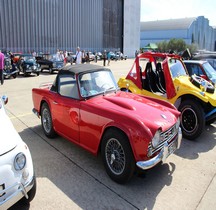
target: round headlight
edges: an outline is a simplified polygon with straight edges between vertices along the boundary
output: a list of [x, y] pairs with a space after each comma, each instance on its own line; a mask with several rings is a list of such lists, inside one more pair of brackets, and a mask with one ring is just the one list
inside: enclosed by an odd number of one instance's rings
[[160, 131], [157, 131], [154, 136], [152, 140], [152, 144], [153, 148], [155, 148], [159, 145], [161, 136], [160, 135]]
[[17, 154], [14, 160], [14, 167], [16, 171], [21, 170], [25, 167], [26, 163], [26, 156], [22, 153], [18, 153], [20, 154]]

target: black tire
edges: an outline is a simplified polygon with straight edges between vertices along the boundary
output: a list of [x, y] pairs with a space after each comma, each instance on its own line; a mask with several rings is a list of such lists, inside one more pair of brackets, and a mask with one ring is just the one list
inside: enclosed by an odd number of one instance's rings
[[36, 194], [37, 185], [36, 182], [36, 178], [34, 175], [34, 184], [30, 191], [26, 194], [28, 194], [28, 198], [27, 200], [24, 196], [21, 201], [21, 202], [27, 204], [31, 202], [34, 198]]
[[101, 153], [104, 165], [107, 173], [110, 177], [113, 180], [118, 183], [123, 184], [129, 181], [132, 176], [133, 176], [135, 169], [135, 163], [133, 155], [130, 144], [128, 139], [122, 132], [115, 130], [108, 130], [103, 137], [101, 147]]
[[38, 77], [40, 73], [38, 72], [36, 74]]
[[47, 103], [43, 103], [41, 110], [41, 123], [43, 130], [45, 134], [48, 138], [54, 138], [56, 135], [56, 133], [54, 129], [53, 130], [53, 125], [51, 113], [49, 107]]
[[18, 73], [16, 73], [12, 75], [14, 79], [17, 77]]
[[200, 102], [194, 102], [191, 100], [186, 100], [182, 102], [179, 107], [179, 111], [181, 112], [181, 125], [183, 137], [184, 137], [188, 139], [193, 140], [199, 136], [200, 136], [204, 129], [205, 124], [205, 120], [204, 113], [202, 106], [198, 103]]
[[53, 72], [52, 68], [50, 66], [49, 71], [49, 73], [52, 74]]
[[215, 89], [215, 88], [211, 83], [206, 80], [205, 80], [202, 78], [198, 76], [194, 75], [193, 76], [192, 74], [191, 79], [192, 85], [193, 83], [196, 87], [200, 88], [200, 84], [201, 85], [203, 81], [205, 81], [207, 85], [206, 90], [206, 92], [210, 93], [214, 93]]
[[26, 77], [28, 76], [28, 74], [24, 69], [23, 74], [23, 76]]

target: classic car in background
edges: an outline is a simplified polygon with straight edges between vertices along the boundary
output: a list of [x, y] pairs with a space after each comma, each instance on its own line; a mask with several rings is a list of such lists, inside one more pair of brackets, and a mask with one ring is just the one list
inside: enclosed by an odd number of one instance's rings
[[18, 74], [19, 71], [17, 67], [14, 63], [11, 62], [11, 58], [9, 57], [5, 57], [4, 62], [4, 67], [3, 72], [4, 78], [10, 78], [12, 76], [14, 78], [16, 78]]
[[110, 59], [113, 60], [118, 60], [119, 59], [119, 55], [118, 55], [115, 53], [111, 51], [107, 53], [111, 54], [110, 55]]
[[122, 52], [118, 51], [120, 52], [116, 52], [117, 58], [121, 60], [127, 60], [127, 55], [124, 55]]
[[195, 55], [190, 59], [195, 60], [204, 60], [209, 62], [212, 67], [216, 70], [216, 52], [211, 52], [205, 51], [207, 52], [203, 51], [205, 52], [201, 52]]
[[181, 125], [183, 136], [189, 139], [195, 139], [203, 132], [205, 123], [210, 124], [214, 122], [216, 118], [216, 96], [215, 87], [205, 79], [195, 75], [189, 76], [185, 66], [179, 56], [172, 54], [154, 53], [146, 52], [137, 56], [131, 69], [126, 77], [127, 78], [120, 78], [118, 82], [119, 87], [124, 91], [128, 91], [139, 94], [145, 95], [171, 102], [181, 113]]
[[210, 65], [208, 61], [202, 60], [184, 60], [184, 65], [185, 63], [188, 72], [190, 76], [194, 75], [194, 74], [203, 78], [209, 81], [214, 85], [216, 84], [216, 72], [214, 68]]
[[59, 71], [59, 69], [61, 69], [64, 65], [64, 59], [62, 58], [57, 54], [44, 54], [39, 58], [41, 59], [37, 59], [37, 63], [39, 64], [41, 68], [41, 72], [45, 71], [43, 70], [48, 70], [51, 75], [54, 71]]
[[141, 96], [127, 92], [120, 91], [110, 70], [99, 66], [88, 64], [83, 65], [69, 65], [60, 70], [53, 84], [46, 84], [38, 88], [32, 88], [32, 97], [34, 106], [33, 111], [41, 120], [42, 127], [46, 136], [52, 138], [58, 134], [77, 144], [96, 155], [100, 152], [108, 175], [115, 181], [119, 183], [125, 183], [131, 178], [137, 167], [145, 170], [153, 167], [164, 160], [180, 146], [182, 136], [180, 127], [180, 114], [173, 105], [164, 101], [147, 97]]
[[23, 141], [15, 129], [12, 123], [6, 113], [4, 106], [7, 103], [8, 99], [5, 95], [0, 98], [0, 209], [7, 209], [13, 205], [20, 200], [23, 202], [27, 203], [33, 200], [36, 192], [36, 179], [34, 173], [33, 165], [31, 155], [28, 146]]
[[66, 57], [66, 62], [72, 64], [76, 62], [76, 54], [73, 52], [68, 52], [67, 59]]
[[102, 60], [103, 56], [104, 55], [100, 52], [96, 52], [94, 53], [97, 58], [97, 60]]
[[19, 73], [22, 72], [24, 76], [27, 76], [33, 73], [33, 74], [37, 74], [35, 75], [39, 76], [41, 69], [40, 70], [40, 66], [41, 65], [37, 64], [35, 57], [30, 54], [22, 54], [21, 56], [20, 54], [19, 60], [17, 62], [17, 68], [19, 69]]
[[13, 64], [17, 64], [17, 63], [19, 59], [22, 54], [21, 52], [19, 53], [15, 53], [17, 52], [13, 53], [12, 62]]
[[94, 61], [95, 59], [95, 55], [91, 52], [86, 52], [88, 53], [89, 61]]

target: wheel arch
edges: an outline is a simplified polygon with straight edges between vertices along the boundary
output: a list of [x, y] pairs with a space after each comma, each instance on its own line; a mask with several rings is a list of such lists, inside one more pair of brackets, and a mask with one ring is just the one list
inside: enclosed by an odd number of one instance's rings
[[191, 100], [195, 101], [200, 104], [203, 108], [204, 110], [207, 105], [207, 103], [203, 101], [199, 98], [191, 94], [185, 94], [187, 95], [183, 95], [178, 98], [174, 104], [177, 109], [178, 109], [181, 103], [186, 100]]
[[112, 132], [115, 131], [119, 132], [123, 135], [124, 135], [126, 140], [127, 140], [130, 145], [131, 149], [133, 153], [133, 157], [134, 155], [134, 153], [133, 148], [131, 144], [129, 136], [127, 135], [125, 131], [120, 128], [114, 126], [110, 126], [108, 127], [104, 130], [102, 135], [101, 136], [100, 143], [98, 149], [98, 153], [102, 152], [101, 151], [101, 146], [104, 135], [108, 132]]
[[39, 115], [41, 116], [41, 112], [42, 106], [44, 103], [47, 103], [50, 109], [50, 104], [49, 103], [46, 99], [42, 99], [40, 105]]

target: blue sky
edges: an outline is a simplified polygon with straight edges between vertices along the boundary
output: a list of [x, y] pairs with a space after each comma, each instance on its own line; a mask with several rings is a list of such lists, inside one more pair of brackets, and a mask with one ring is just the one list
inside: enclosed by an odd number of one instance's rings
[[190, 17], [204, 16], [204, 17], [209, 19], [209, 25], [212, 26], [216, 26], [216, 1], [214, 0], [180, 0], [182, 1], [176, 0], [141, 0], [141, 21], [152, 21], [159, 20], [172, 19]]

